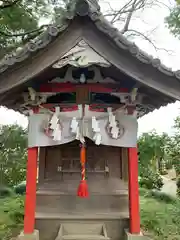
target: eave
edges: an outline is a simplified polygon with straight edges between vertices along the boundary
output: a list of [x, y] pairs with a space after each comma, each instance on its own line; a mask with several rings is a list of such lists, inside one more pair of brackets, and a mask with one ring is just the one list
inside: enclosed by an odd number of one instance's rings
[[[137, 106], [137, 110], [142, 108], [145, 109], [144, 115], [152, 111], [175, 101], [174, 98], [168, 96], [163, 94], [159, 94], [159, 92], [153, 89], [141, 84], [137, 84], [135, 80], [133, 80], [114, 67], [109, 68], [101, 68], [101, 74], [103, 74], [103, 78], [101, 83], [97, 83], [94, 91], [92, 87], [91, 89], [92, 92], [99, 92], [100, 88], [100, 92], [109, 93], [110, 95], [110, 88], [114, 88], [113, 92], [118, 92], [119, 88], [121, 93], [123, 89], [128, 89], [125, 91], [130, 92], [133, 87], [138, 87], [138, 93], [143, 96], [142, 104]], [[35, 91], [40, 92], [49, 93], [53, 91], [57, 92], [55, 91], [67, 93], [73, 91], [69, 87], [65, 87], [65, 89], [60, 89], [56, 87], [52, 89], [52, 85], [49, 92], [46, 87], [47, 83], [55, 78], [61, 72], [57, 72], [57, 68], [51, 73], [47, 68], [47, 71], [33, 79], [10, 90], [1, 96], [0, 100], [2, 105], [20, 112], [23, 113], [23, 109], [22, 107], [24, 104], [23, 93], [27, 92], [29, 87], [32, 87]], [[59, 71], [63, 70], [62, 73], [63, 73], [62, 77], [66, 75], [65, 69], [59, 69]], [[106, 84], [105, 78], [111, 79], [109, 84]], [[69, 82], [69, 78], [64, 78], [63, 82]], [[94, 83], [90, 80], [90, 85]], [[72, 89], [76, 89], [75, 85]], [[76, 84], [73, 80], [73, 84], [77, 85]], [[107, 86], [106, 89], [102, 86]], [[86, 84], [84, 87], [86, 88]], [[111, 83], [112, 80], [114, 81]], [[127, 84], [128, 81], [128, 86]]]
[[[136, 45], [128, 40], [102, 16], [98, 9], [93, 7], [85, 0], [80, 0], [81, 3], [87, 4], [88, 9], [89, 10], [82, 14], [81, 8], [78, 4], [73, 13], [69, 14], [62, 20], [62, 24], [58, 26], [49, 26], [48, 30], [40, 36], [29, 43], [22, 49], [11, 55], [5, 57], [0, 63], [0, 103], [3, 103], [4, 95], [9, 92], [11, 94], [24, 84], [38, 77], [38, 75], [44, 72], [56, 62], [68, 51], [82, 39], [83, 39], [96, 51], [120, 71], [135, 80], [139, 84], [153, 91], [157, 94], [158, 91], [160, 96], [158, 106], [163, 106], [176, 100], [180, 100], [180, 71], [173, 72], [172, 70], [162, 65], [159, 59], [155, 59], [139, 49]], [[11, 107], [10, 105], [6, 107]]]

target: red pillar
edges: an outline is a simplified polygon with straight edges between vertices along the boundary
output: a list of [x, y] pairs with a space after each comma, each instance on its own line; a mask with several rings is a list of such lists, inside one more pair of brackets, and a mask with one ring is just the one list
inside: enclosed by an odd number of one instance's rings
[[135, 146], [134, 148], [130, 148], [128, 149], [128, 153], [129, 179], [129, 206], [130, 224], [130, 233], [133, 234], [140, 234], [140, 221], [139, 202], [139, 194], [138, 175], [138, 154], [137, 149]]
[[[35, 224], [35, 220], [36, 200], [36, 189], [37, 173], [37, 169], [38, 151], [38, 147], [34, 147], [32, 148], [28, 148], [28, 157], [27, 161], [26, 178], [26, 195], [25, 204], [24, 223], [24, 234], [32, 234], [34, 231]], [[40, 108], [36, 107], [33, 110], [34, 114], [38, 113]]]
[[25, 207], [24, 226], [24, 234], [32, 234], [34, 231], [35, 222], [35, 218], [36, 198], [36, 187], [37, 169], [37, 165], [38, 151], [38, 147], [33, 147], [35, 148], [28, 148], [28, 153], [27, 168], [26, 187], [26, 192]]

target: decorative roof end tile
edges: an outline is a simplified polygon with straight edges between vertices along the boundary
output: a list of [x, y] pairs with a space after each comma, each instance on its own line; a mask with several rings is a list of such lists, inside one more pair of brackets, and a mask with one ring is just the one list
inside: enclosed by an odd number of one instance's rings
[[131, 54], [136, 56], [138, 54], [139, 50], [135, 43], [133, 43], [129, 48], [129, 52], [130, 50]]
[[178, 70], [175, 72], [174, 73], [176, 77], [176, 78], [180, 79], [180, 70]]
[[93, 13], [94, 12], [100, 12], [100, 7], [98, 3], [98, 0], [78, 0], [76, 1], [75, 10], [77, 15], [81, 16], [85, 16], [89, 14], [89, 12]]
[[143, 63], [147, 64], [151, 64], [151, 62], [153, 58], [152, 56], [147, 54], [147, 53], [142, 50], [139, 49], [139, 51], [137, 55], [136, 54], [137, 59], [138, 59]]
[[96, 12], [100, 13], [101, 11], [100, 5], [99, 4], [99, 0], [86, 0], [89, 4], [91, 11], [92, 12]]
[[77, 0], [75, 7], [76, 14], [80, 16], [84, 16], [88, 15], [90, 8], [89, 3], [85, 0]]
[[161, 63], [160, 59], [156, 58], [155, 58], [153, 59], [152, 60], [152, 66], [156, 68], [159, 68], [161, 64]]
[[163, 64], [161, 64], [159, 68], [159, 72], [160, 71], [165, 74], [172, 77], [173, 76], [175, 75], [172, 70], [172, 69], [167, 67]]
[[37, 44], [35, 42], [31, 41], [30, 41], [27, 46], [28, 46], [28, 51], [32, 52], [36, 52], [37, 48]]
[[58, 34], [59, 33], [58, 28], [52, 25], [48, 27], [48, 32], [52, 37], [56, 37]]

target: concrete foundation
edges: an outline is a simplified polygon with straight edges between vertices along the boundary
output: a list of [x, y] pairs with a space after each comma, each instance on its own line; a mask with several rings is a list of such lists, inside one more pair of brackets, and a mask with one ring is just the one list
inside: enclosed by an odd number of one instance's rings
[[24, 232], [20, 232], [22, 233], [17, 237], [17, 240], [39, 240], [39, 231], [37, 230], [35, 230], [33, 234], [24, 234]]
[[129, 230], [126, 230], [125, 233], [125, 240], [150, 240], [150, 238], [145, 236], [142, 234], [137, 235], [131, 234], [127, 231]]
[[[92, 225], [104, 225], [106, 228], [107, 236], [112, 240], [124, 240], [124, 229], [128, 228], [128, 219], [108, 219], [103, 216], [101, 219], [94, 219], [96, 218], [89, 219], [88, 220], [86, 216], [82, 216], [82, 218], [80, 219], [72, 219], [72, 217], [68, 219], [36, 219], [36, 228], [39, 229], [40, 235], [40, 240], [55, 240], [58, 235], [60, 225], [67, 225], [69, 226], [70, 224], [76, 226], [78, 225], [81, 226], [87, 225], [90, 229]], [[71, 233], [70, 231], [69, 235], [78, 234], [85, 235], [89, 235], [89, 232], [84, 227], [80, 229], [80, 230], [76, 228], [71, 228]], [[93, 229], [92, 234], [94, 231], [94, 235], [98, 235], [97, 234]], [[76, 233], [72, 232], [73, 229], [77, 231]]]
[[85, 240], [83, 239], [90, 240], [110, 240], [110, 239], [107, 235], [106, 227], [104, 224], [94, 223], [89, 224], [87, 223], [70, 223], [66, 224], [61, 224], [59, 230], [57, 237], [55, 240]]

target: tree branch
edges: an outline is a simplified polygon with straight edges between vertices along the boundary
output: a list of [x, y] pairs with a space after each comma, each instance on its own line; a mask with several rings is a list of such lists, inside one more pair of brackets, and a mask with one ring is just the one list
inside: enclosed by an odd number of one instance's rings
[[116, 18], [120, 15], [125, 14], [123, 13], [127, 13], [127, 7], [128, 9], [129, 5], [130, 7], [133, 2], [133, 0], [131, 0], [128, 2], [118, 11], [116, 12], [118, 13], [114, 14], [114, 16], [111, 22], [114, 23]]
[[114, 10], [110, 3], [107, 1], [103, 0], [102, 2], [103, 2], [108, 5], [110, 10], [113, 12]]
[[[106, 14], [105, 13], [105, 17], [112, 17], [111, 22], [112, 23], [114, 23], [120, 20], [122, 21], [123, 18], [124, 21], [124, 17], [122, 18], [122, 15], [130, 13], [132, 14], [132, 11], [135, 12], [139, 10], [145, 8], [143, 7], [150, 5], [151, 7], [152, 3], [151, 4], [147, 2], [149, 0], [129, 0], [126, 4], [121, 7], [122, 8], [118, 10], [114, 10], [110, 9], [112, 10]], [[134, 8], [132, 10], [132, 8], [134, 4]], [[155, 0], [151, 0], [153, 1]]]
[[164, 51], [170, 54], [171, 52], [171, 54], [174, 52], [163, 48], [161, 48], [157, 47], [154, 43], [149, 37], [142, 33], [136, 30], [132, 29], [128, 29], [127, 33], [128, 32], [129, 32], [133, 33], [128, 36], [140, 36], [150, 43], [153, 47], [155, 50], [156, 51]]
[[128, 15], [124, 26], [122, 30], [121, 31], [122, 34], [124, 34], [128, 29], [132, 16], [135, 10], [136, 5], [137, 1], [138, 0], [134, 0], [132, 4], [131, 9]]
[[21, 37], [32, 34], [37, 32], [37, 33], [42, 31], [44, 28], [50, 26], [48, 25], [43, 25], [37, 29], [32, 30], [24, 33], [13, 34], [7, 33], [3, 31], [0, 30], [0, 35], [4, 35], [3, 36], [11, 38], [12, 37]]
[[15, 0], [12, 2], [6, 1], [1, 4], [3, 5], [0, 5], [0, 10], [3, 9], [5, 9], [11, 7], [15, 5], [21, 1], [23, 0]]
[[[163, 2], [156, 0], [156, 4], [159, 6], [163, 6], [167, 8], [170, 12], [171, 11], [171, 7], [166, 4]], [[170, 5], [172, 5], [171, 3]]]

